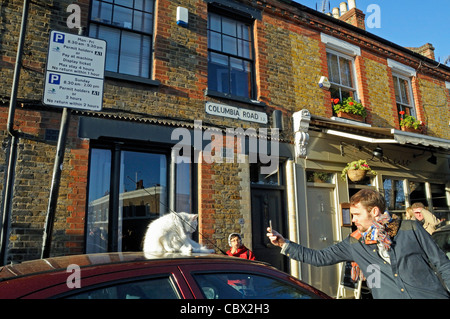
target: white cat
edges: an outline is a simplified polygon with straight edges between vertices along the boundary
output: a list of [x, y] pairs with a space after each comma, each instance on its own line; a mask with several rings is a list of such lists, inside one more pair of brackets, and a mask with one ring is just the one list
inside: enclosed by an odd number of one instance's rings
[[213, 253], [214, 251], [203, 246], [191, 239], [191, 234], [197, 229], [198, 221], [198, 214], [190, 214], [183, 212], [179, 213], [170, 213], [163, 216], [150, 223], [145, 235], [143, 248], [144, 252], [155, 252], [159, 253], [168, 252], [176, 252], [189, 253], [193, 252], [200, 253]]

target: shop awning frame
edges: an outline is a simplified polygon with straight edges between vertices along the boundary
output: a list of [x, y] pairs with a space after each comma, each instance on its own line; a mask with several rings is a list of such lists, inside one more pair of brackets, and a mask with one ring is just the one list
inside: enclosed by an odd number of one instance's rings
[[373, 127], [369, 125], [356, 123], [354, 124], [349, 121], [344, 122], [339, 120], [331, 119], [313, 115], [311, 119], [310, 128], [314, 126], [326, 134], [327, 134], [374, 144], [394, 144], [406, 146], [411, 145], [418, 147], [424, 147], [433, 148], [437, 151], [448, 154], [450, 153], [450, 140], [422, 134], [407, 132], [391, 128], [387, 128]]
[[440, 148], [450, 151], [450, 140], [443, 139], [415, 133], [405, 132], [399, 130], [393, 129], [389, 129], [392, 138], [374, 138], [332, 129], [324, 129], [324, 133], [333, 135], [366, 142], [373, 144], [399, 144], [403, 145], [410, 144], [421, 146]]

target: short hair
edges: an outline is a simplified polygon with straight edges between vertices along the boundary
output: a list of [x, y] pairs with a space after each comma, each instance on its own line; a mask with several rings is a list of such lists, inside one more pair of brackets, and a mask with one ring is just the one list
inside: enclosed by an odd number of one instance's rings
[[382, 215], [386, 209], [386, 202], [384, 198], [380, 192], [374, 190], [368, 189], [362, 189], [352, 196], [349, 203], [353, 206], [359, 203], [367, 209], [367, 211], [371, 211], [374, 207], [378, 207]]
[[413, 203], [411, 206], [411, 208], [425, 208], [424, 204], [420, 202], [415, 202], [417, 203]]

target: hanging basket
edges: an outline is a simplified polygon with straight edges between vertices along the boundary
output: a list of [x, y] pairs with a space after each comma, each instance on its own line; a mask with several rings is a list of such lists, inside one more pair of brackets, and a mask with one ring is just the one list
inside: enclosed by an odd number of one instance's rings
[[367, 170], [358, 170], [350, 169], [347, 171], [347, 175], [350, 180], [354, 182], [358, 182], [362, 180], [366, 177], [367, 173]]

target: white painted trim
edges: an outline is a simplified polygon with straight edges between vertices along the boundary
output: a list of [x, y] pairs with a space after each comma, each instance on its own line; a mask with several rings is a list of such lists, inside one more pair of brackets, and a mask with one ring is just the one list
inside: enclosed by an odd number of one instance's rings
[[351, 44], [347, 42], [331, 36], [324, 33], [321, 33], [321, 41], [326, 44], [326, 46], [332, 49], [336, 50], [340, 52], [354, 56], [360, 56], [361, 54], [361, 50], [358, 46]]
[[413, 68], [396, 61], [395, 60], [387, 59], [388, 65], [394, 72], [409, 77], [415, 77], [416, 75], [416, 70]]

